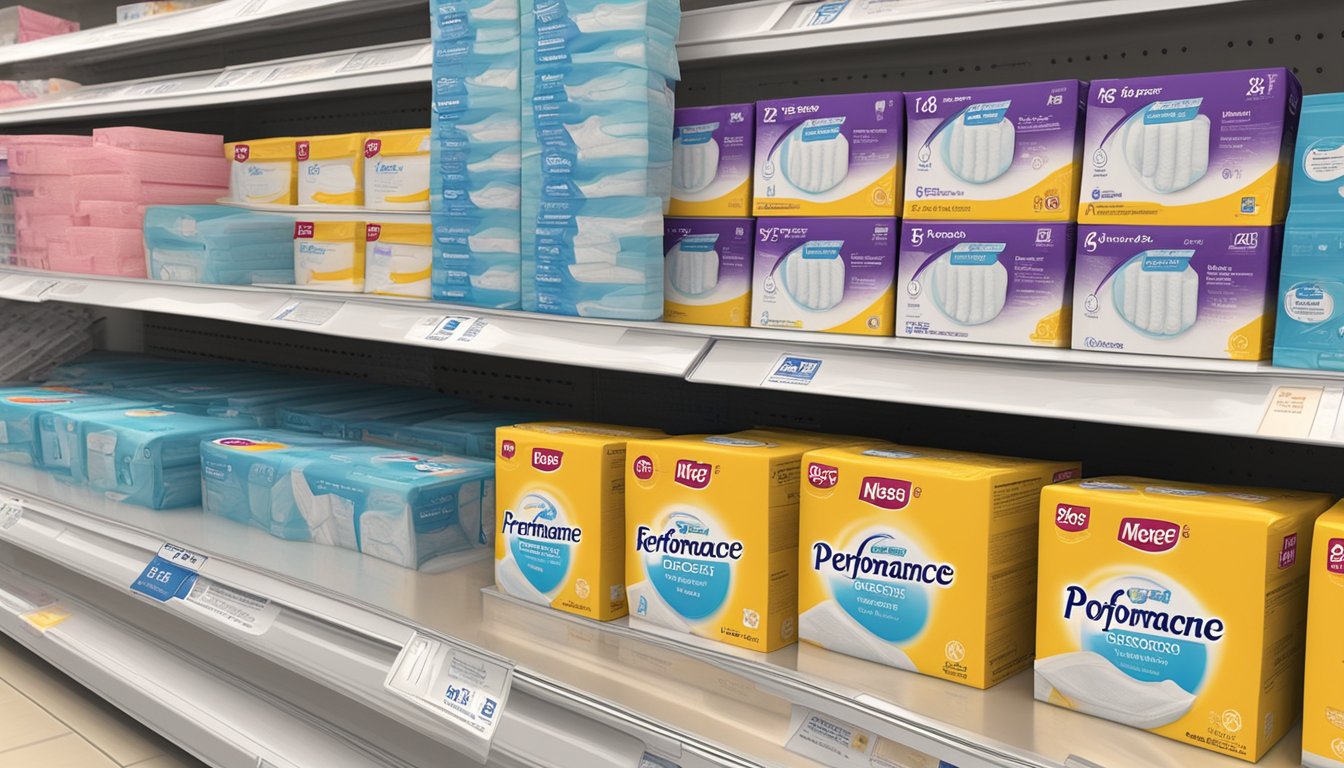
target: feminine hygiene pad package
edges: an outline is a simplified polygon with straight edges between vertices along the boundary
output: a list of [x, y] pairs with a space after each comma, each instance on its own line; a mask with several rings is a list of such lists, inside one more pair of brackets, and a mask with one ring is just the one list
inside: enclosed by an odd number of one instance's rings
[[494, 505], [493, 465], [486, 461], [447, 455], [424, 455], [383, 447], [273, 430], [239, 432], [201, 443], [205, 511], [254, 524], [279, 537], [344, 547], [413, 569], [440, 555], [468, 549], [481, 539], [482, 519]]
[[750, 311], [755, 225], [752, 218], [666, 218], [665, 223], [664, 320], [670, 322], [742, 327], [747, 325]]
[[896, 244], [900, 236], [896, 218], [761, 218], [757, 222], [751, 302], [751, 327], [776, 328], [883, 336], [892, 336], [894, 308], [893, 286], [896, 270]]
[[1075, 270], [1073, 348], [1087, 350], [1260, 361], [1270, 355], [1281, 227], [1159, 227], [1083, 226], [1079, 228]]
[[1280, 67], [1215, 73], [1098, 80], [1090, 83], [1078, 223], [1135, 225], [1266, 226], [1282, 222], [1287, 211], [1289, 172], [1302, 98], [1301, 86], [1291, 72]]
[[907, 124], [904, 217], [926, 220], [1073, 221], [1076, 210], [1086, 86], [1073, 79], [1038, 83], [905, 93]]
[[1068, 346], [1071, 326], [1070, 309], [1072, 299], [1073, 225], [1068, 223], [904, 221], [896, 293], [897, 336], [1059, 347]]
[[1275, 366], [1337, 370], [1344, 369], [1344, 264], [1344, 93], [1310, 95], [1305, 98], [1295, 157], [1290, 209], [1284, 234], [1275, 343], [1273, 359]]
[[745, 103], [719, 106], [683, 108], [675, 110], [672, 177], [672, 193], [668, 214], [675, 216], [736, 217], [750, 215], [754, 149], [755, 104]]
[[145, 209], [144, 238], [149, 278], [158, 280], [233, 285], [260, 283], [294, 283], [293, 218], [271, 214], [255, 213], [217, 205], [195, 206], [152, 206]]
[[757, 103], [753, 192], [755, 216], [897, 216], [901, 202], [904, 146], [904, 100], [900, 92], [805, 97], [765, 101]]

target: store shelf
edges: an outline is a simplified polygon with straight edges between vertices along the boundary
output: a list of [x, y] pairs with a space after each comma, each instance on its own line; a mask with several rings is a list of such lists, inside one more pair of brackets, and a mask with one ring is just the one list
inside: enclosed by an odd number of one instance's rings
[[765, 0], [761, 2], [736, 3], [684, 13], [678, 45], [679, 60], [692, 64], [747, 56], [856, 45], [870, 45], [905, 40], [981, 32], [1211, 6], [1233, 5], [1247, 0], [921, 0]]
[[0, 67], [47, 62], [62, 65], [91, 63], [131, 54], [197, 45], [231, 38], [243, 38], [259, 30], [270, 32], [292, 29], [298, 32], [318, 19], [324, 23], [386, 14], [398, 10], [423, 6], [422, 0], [224, 0], [213, 5], [151, 18], [128, 24], [99, 26], [73, 33], [0, 48]]
[[[1070, 420], [1335, 446], [1344, 445], [1344, 373], [1273, 368], [1266, 362], [1210, 360], [922, 340], [572, 318], [354, 295], [313, 293], [277, 288], [204, 286], [27, 272], [0, 269], [0, 297], [32, 301], [59, 301], [215, 319], [344, 337], [540, 361], [681, 377], [694, 382]], [[810, 373], [778, 370], [791, 357], [814, 363]], [[449, 318], [457, 323], [452, 331], [443, 328]], [[1266, 416], [1300, 407], [1300, 412]]]
[[54, 97], [26, 102], [0, 111], [0, 127], [86, 119], [93, 117], [209, 107], [430, 82], [431, 47], [425, 40], [248, 64], [219, 70], [179, 74], [85, 87]]
[[[707, 336], [681, 334], [659, 323], [625, 324], [518, 312], [494, 311], [421, 301], [386, 299], [355, 294], [338, 294], [251, 287], [206, 286], [84, 276], [45, 275], [0, 269], [0, 298], [55, 301], [207, 318], [359, 339], [405, 344], [540, 361], [684, 377], [711, 343]], [[459, 318], [456, 330], [437, 333], [447, 317]]]
[[[385, 765], [324, 731], [301, 715], [255, 696], [245, 685], [227, 678], [181, 649], [154, 640], [98, 607], [56, 589], [8, 565], [0, 565], [0, 629], [71, 677], [205, 761], [218, 766], [294, 768], [316, 764], [336, 768]], [[0, 562], [11, 562], [7, 555]]]
[[[202, 611], [185, 600], [133, 600], [164, 622], [188, 625], [236, 646], [239, 668], [251, 657], [289, 669], [346, 703], [394, 721], [437, 745], [481, 758], [498, 753], [531, 764], [601, 768], [637, 765], [644, 751], [671, 759], [683, 768], [714, 766], [799, 765], [773, 737], [778, 721], [760, 727], [770, 736], [748, 733], [745, 721], [734, 724], [723, 721], [736, 705], [655, 695], [643, 683], [592, 659], [586, 663], [563, 644], [539, 644], [484, 620], [480, 589], [492, 582], [492, 557], [485, 550], [439, 560], [418, 572], [338, 548], [275, 539], [261, 531], [191, 509], [158, 512], [115, 502], [32, 469], [1, 464], [0, 540], [49, 562], [49, 570], [92, 580], [123, 597], [165, 542], [181, 546], [207, 558], [197, 570], [199, 579], [250, 595], [250, 625]], [[412, 637], [429, 637], [480, 666], [501, 665], [513, 671], [493, 745], [391, 693], [385, 682]], [[436, 765], [431, 752], [400, 756], [411, 765]], [[339, 725], [360, 735], [358, 709], [341, 717]], [[389, 751], [409, 748], [400, 741], [389, 745], [366, 732], [362, 737]]]

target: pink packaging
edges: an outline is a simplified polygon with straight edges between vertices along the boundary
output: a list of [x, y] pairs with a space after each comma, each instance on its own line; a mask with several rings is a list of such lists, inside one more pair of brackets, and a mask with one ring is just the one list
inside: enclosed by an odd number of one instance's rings
[[18, 31], [16, 42], [21, 43], [61, 34], [65, 34], [79, 30], [79, 23], [62, 18], [39, 12], [23, 6], [14, 6], [10, 8], [0, 9], [0, 15], [12, 9], [17, 15], [17, 27]]
[[6, 147], [9, 168], [12, 174], [70, 175], [74, 170], [70, 163], [70, 151], [92, 147], [92, 139], [86, 136], [34, 135], [6, 137], [2, 142]]
[[127, 174], [146, 182], [180, 183], [185, 178], [198, 185], [227, 187], [229, 182], [229, 161], [223, 157], [221, 144], [219, 154], [211, 157], [133, 150], [105, 145], [99, 145], [84, 149], [67, 150], [71, 168], [81, 175], [110, 173]]
[[49, 244], [48, 265], [54, 271], [136, 277], [147, 277], [142, 235], [140, 229], [92, 227], [77, 227], [70, 230], [66, 240], [52, 240]]
[[106, 145], [123, 149], [217, 158], [223, 156], [223, 137], [218, 135], [171, 131], [127, 126], [110, 128], [95, 129], [92, 136], [93, 144], [99, 146]]
[[76, 199], [132, 202], [147, 205], [211, 204], [228, 194], [227, 186], [199, 186], [176, 183], [163, 183], [144, 181], [125, 173], [119, 174], [91, 174], [72, 178]]
[[76, 215], [77, 198], [74, 177], [55, 175], [12, 175], [11, 182], [14, 193], [14, 203], [16, 214], [24, 215], [55, 214]]
[[139, 228], [143, 226], [145, 207], [133, 202], [111, 201], [90, 201], [82, 200], [77, 203], [77, 215], [87, 218], [87, 224], [94, 227]]

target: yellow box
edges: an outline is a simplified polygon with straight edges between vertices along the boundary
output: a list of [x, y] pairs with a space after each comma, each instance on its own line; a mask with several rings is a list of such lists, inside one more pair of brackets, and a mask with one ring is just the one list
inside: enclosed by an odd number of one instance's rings
[[800, 510], [799, 593], [799, 639], [842, 653], [985, 689], [1029, 666], [1033, 655], [1037, 519], [1042, 486], [1081, 475], [1079, 463], [1039, 461], [885, 444], [813, 450], [803, 457], [804, 478]]
[[366, 230], [365, 222], [347, 221], [299, 221], [295, 223], [294, 236], [295, 283], [310, 289], [347, 292], [362, 292], [364, 287]]
[[430, 211], [430, 130], [426, 128], [371, 133], [364, 137], [364, 206], [376, 210]]
[[495, 557], [496, 586], [507, 594], [564, 611], [604, 621], [626, 615], [624, 550], [625, 462], [627, 441], [635, 439], [654, 440], [664, 434], [657, 430], [574, 422], [538, 422], [497, 429], [496, 478], [497, 531]]
[[1299, 711], [1308, 569], [1306, 556], [1315, 519], [1333, 500], [1321, 494], [1114, 477], [1051, 485], [1041, 493], [1035, 698], [1249, 761], [1257, 760], [1292, 727]]
[[370, 223], [366, 224], [365, 293], [426, 299], [430, 298], [430, 283], [432, 259], [431, 225], [414, 223]]
[[750, 430], [727, 435], [692, 435], [653, 441], [631, 440], [626, 478], [626, 580], [632, 604], [631, 615], [666, 627], [758, 651], [772, 651], [796, 641], [799, 482], [801, 458], [806, 451], [838, 442], [857, 442], [861, 439], [771, 430]]
[[1341, 630], [1344, 626], [1344, 501], [1334, 506], [1317, 520], [1311, 545], [1310, 570], [1310, 594], [1308, 606], [1303, 721], [1303, 748], [1302, 763], [1309, 768], [1344, 768], [1344, 643], [1340, 642]]
[[230, 199], [238, 203], [294, 205], [296, 198], [296, 181], [295, 140], [291, 137], [280, 137], [225, 144], [225, 157], [230, 160]]
[[364, 134], [345, 134], [339, 135], [308, 137], [294, 141], [297, 181], [297, 204], [354, 207], [362, 206], [364, 202], [363, 177]]

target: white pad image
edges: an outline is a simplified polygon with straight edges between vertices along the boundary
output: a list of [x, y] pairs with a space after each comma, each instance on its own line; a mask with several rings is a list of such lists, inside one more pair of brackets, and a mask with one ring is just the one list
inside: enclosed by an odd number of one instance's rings
[[1192, 708], [1196, 697], [1172, 681], [1145, 682], [1134, 679], [1096, 653], [1082, 651], [1053, 656], [1035, 661], [1035, 694], [1037, 699], [1048, 700], [1052, 688], [1076, 710], [1141, 729], [1152, 729], [1171, 723], [1182, 717]]
[[799, 616], [799, 638], [820, 645], [829, 650], [911, 671], [919, 671], [905, 652], [893, 643], [886, 642], [876, 637], [863, 627], [834, 602], [829, 601], [818, 604]]
[[806, 245], [792, 251], [785, 259], [783, 272], [785, 289], [799, 306], [821, 312], [833, 308], [843, 300], [846, 278], [845, 265], [839, 256], [816, 258], [804, 258], [803, 251]]
[[1149, 124], [1144, 121], [1151, 105], [1130, 118], [1123, 132], [1125, 157], [1134, 173], [1151, 189], [1160, 193], [1169, 193], [1187, 188], [1205, 175], [1208, 169], [1211, 124], [1207, 116], [1200, 114], [1189, 120]]
[[709, 186], [716, 178], [720, 156], [720, 147], [717, 141], [711, 138], [707, 141], [693, 141], [687, 144], [680, 135], [673, 143], [673, 188], [682, 192], [698, 192]]
[[977, 325], [993, 320], [1001, 313], [1006, 303], [1008, 276], [1006, 268], [997, 261], [986, 264], [953, 264], [950, 251], [935, 262], [932, 271], [931, 288], [936, 304], [944, 315], [964, 325]]
[[780, 151], [780, 163], [784, 177], [796, 188], [804, 193], [817, 194], [825, 192], [835, 187], [846, 178], [849, 170], [849, 154], [850, 146], [847, 138], [838, 131], [828, 135], [814, 136], [812, 132], [815, 128], [812, 121], [806, 121], [792, 132]]
[[1174, 336], [1189, 330], [1197, 321], [1200, 286], [1199, 274], [1188, 266], [1182, 271], [1152, 271], [1144, 269], [1144, 259], [1141, 254], [1123, 268], [1113, 284], [1113, 295], [1116, 308], [1132, 326], [1147, 333], [1162, 336]]
[[627, 587], [630, 612], [642, 619], [685, 633], [691, 632], [691, 626], [682, 616], [664, 602], [651, 582], [646, 580]]
[[507, 594], [527, 601], [544, 605], [549, 605], [551, 601], [548, 597], [535, 588], [522, 572], [512, 555], [507, 555], [504, 559], [496, 561], [495, 574], [496, 586]]
[[667, 253], [665, 273], [673, 288], [679, 293], [686, 296], [700, 296], [714, 290], [718, 283], [720, 262], [719, 255], [714, 249], [683, 249], [681, 241]]
[[1013, 164], [1015, 149], [1015, 125], [1009, 120], [1003, 119], [993, 123], [966, 126], [964, 114], [955, 120], [945, 134], [944, 147], [948, 168], [958, 177], [967, 182], [979, 184], [994, 180], [1006, 172]]

